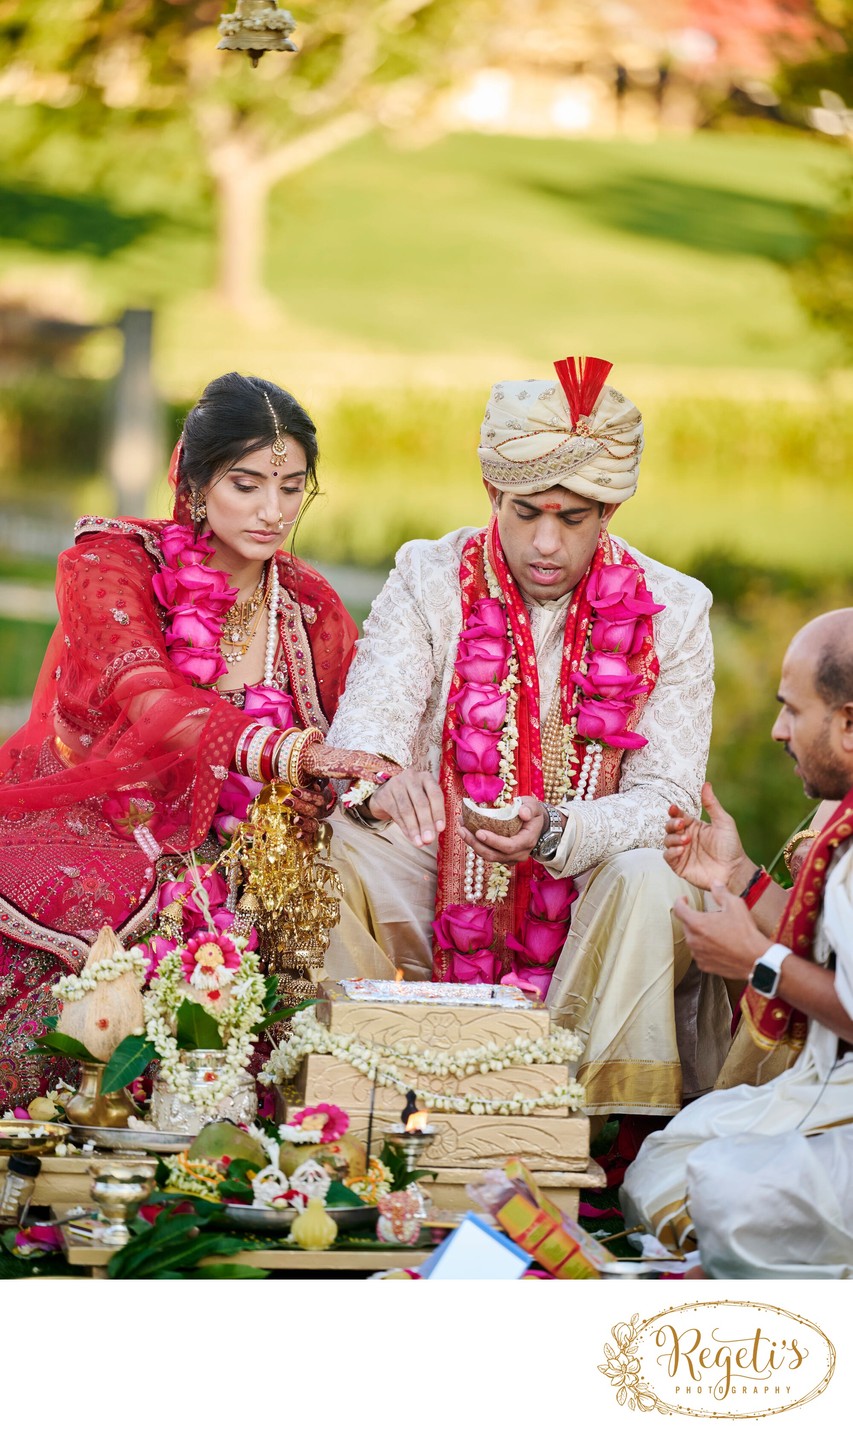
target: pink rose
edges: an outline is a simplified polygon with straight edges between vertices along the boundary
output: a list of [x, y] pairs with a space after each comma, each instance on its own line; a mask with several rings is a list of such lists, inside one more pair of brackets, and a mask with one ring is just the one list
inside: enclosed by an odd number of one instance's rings
[[292, 697], [271, 686], [257, 684], [246, 688], [245, 693], [244, 712], [256, 721], [264, 721], [282, 729], [286, 729], [298, 726]]
[[463, 774], [462, 781], [466, 793], [473, 802], [479, 805], [495, 804], [501, 793], [505, 782], [499, 777], [472, 772]]
[[169, 609], [176, 603], [177, 583], [177, 576], [175, 572], [169, 569], [165, 569], [154, 576], [152, 580], [152, 589], [156, 598], [164, 608]]
[[497, 735], [485, 730], [476, 729], [464, 724], [454, 735], [454, 743], [458, 768], [462, 773], [476, 772], [488, 774], [497, 774], [500, 764]]
[[462, 724], [492, 731], [500, 731], [505, 720], [508, 698], [493, 685], [474, 683], [467, 683], [459, 691], [454, 701], [454, 706]]
[[198, 649], [217, 648], [221, 635], [221, 623], [199, 611], [195, 605], [184, 604], [172, 609], [170, 623], [165, 632], [167, 644], [189, 645]]
[[510, 646], [506, 638], [492, 637], [469, 637], [464, 633], [459, 640], [456, 658], [456, 669], [463, 681], [485, 684], [500, 684], [506, 676], [509, 666]]
[[228, 585], [226, 576], [220, 571], [209, 569], [203, 565], [193, 564], [178, 570], [166, 569], [155, 575], [152, 581], [152, 589], [159, 602], [168, 610], [184, 605], [198, 607], [211, 616], [222, 618], [232, 606], [238, 591]]
[[497, 599], [483, 598], [475, 602], [472, 606], [469, 619], [465, 627], [465, 635], [472, 637], [494, 637], [505, 638], [507, 631], [507, 616], [502, 604]]
[[214, 552], [213, 546], [202, 536], [195, 538], [191, 527], [175, 523], [165, 524], [160, 535], [160, 546], [164, 561], [170, 567], [183, 566], [201, 561], [211, 556]]
[[[161, 885], [158, 894], [158, 913], [171, 903], [183, 899], [182, 909], [185, 933], [191, 933], [199, 928], [208, 926], [208, 919], [199, 904], [194, 885], [190, 877], [186, 876], [177, 880], [169, 880]], [[228, 886], [219, 872], [201, 869], [201, 886], [207, 896], [211, 911], [224, 907], [228, 897]], [[233, 916], [229, 914], [229, 921], [233, 921]]]
[[642, 571], [629, 566], [619, 565], [606, 565], [590, 576], [587, 585], [586, 595], [596, 614], [611, 620], [628, 620], [661, 612], [665, 606], [654, 603], [643, 579]]
[[213, 684], [217, 678], [227, 673], [227, 667], [218, 649], [203, 649], [176, 643], [170, 646], [169, 657], [176, 668], [193, 682], [205, 686]]
[[639, 620], [619, 621], [612, 622], [604, 618], [593, 621], [590, 631], [590, 641], [593, 648], [598, 651], [614, 652], [630, 657], [640, 652], [647, 630], [646, 625]]
[[569, 920], [572, 905], [578, 894], [572, 878], [557, 878], [549, 877], [537, 878], [533, 876], [531, 880], [529, 904], [529, 914], [534, 919], [564, 924]]
[[634, 698], [639, 693], [648, 692], [649, 686], [629, 669], [627, 661], [622, 654], [608, 654], [595, 652], [591, 658], [586, 675], [576, 674], [576, 683], [587, 696], [595, 696], [622, 701]]
[[646, 746], [647, 740], [636, 733], [626, 731], [625, 727], [631, 708], [630, 702], [621, 703], [614, 700], [584, 700], [572, 711], [577, 717], [577, 731], [579, 735], [593, 741], [602, 742], [612, 748], [638, 749]]
[[261, 790], [262, 784], [231, 771], [220, 789], [217, 812], [212, 825], [222, 840], [232, 836], [240, 824], [246, 819], [249, 807], [254, 799]]
[[505, 945], [514, 952], [522, 955], [523, 959], [534, 964], [545, 964], [553, 962], [565, 943], [568, 927], [567, 922], [552, 922], [535, 918], [528, 914], [522, 919], [518, 938], [508, 934]]
[[555, 970], [552, 965], [536, 965], [517, 962], [510, 969], [501, 980], [502, 984], [517, 987], [542, 1001], [545, 1000]]
[[174, 951], [178, 946], [177, 942], [159, 935], [155, 935], [140, 945], [147, 960], [147, 965], [144, 978], [144, 984], [148, 984], [158, 971], [162, 959], [170, 952]]
[[490, 947], [494, 940], [493, 915], [490, 909], [474, 904], [456, 904], [447, 906], [433, 924], [436, 940], [442, 949], [470, 954], [480, 949]]
[[466, 954], [454, 952], [451, 960], [448, 981], [460, 983], [477, 983], [494, 984], [497, 980], [498, 959], [496, 954], [487, 948], [482, 948]]

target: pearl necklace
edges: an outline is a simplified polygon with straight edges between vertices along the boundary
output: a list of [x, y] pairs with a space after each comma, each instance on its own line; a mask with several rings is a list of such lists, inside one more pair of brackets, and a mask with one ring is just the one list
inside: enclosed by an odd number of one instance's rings
[[274, 556], [271, 565], [268, 611], [268, 621], [265, 651], [264, 674], [264, 685], [273, 686], [275, 660], [278, 642], [278, 621], [280, 597], [280, 584], [278, 574], [278, 567]]
[[464, 896], [467, 902], [476, 904], [482, 900], [485, 881], [486, 861], [480, 856], [475, 854], [472, 849], [466, 847], [464, 886]]

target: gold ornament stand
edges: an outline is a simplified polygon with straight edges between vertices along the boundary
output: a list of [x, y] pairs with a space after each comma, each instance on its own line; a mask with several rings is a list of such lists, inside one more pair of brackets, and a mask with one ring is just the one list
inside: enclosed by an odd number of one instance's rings
[[231, 882], [244, 890], [236, 908], [247, 927], [254, 925], [259, 931], [260, 950], [266, 972], [277, 975], [279, 997], [288, 1006], [316, 996], [331, 931], [339, 920], [342, 886], [338, 873], [329, 860], [331, 827], [321, 822], [315, 840], [307, 841], [300, 836], [299, 819], [287, 802], [292, 791], [287, 783], [277, 782], [266, 786], [251, 805], [246, 822], [237, 830], [229, 854], [232, 865]]
[[[576, 1217], [581, 1189], [606, 1187], [604, 1170], [589, 1156], [589, 1119], [565, 1108], [542, 1105], [527, 1114], [492, 1115], [430, 1111], [430, 1121], [438, 1131], [422, 1165], [437, 1172], [437, 1179], [422, 1184], [438, 1208], [457, 1212], [474, 1206], [466, 1191], [467, 1184], [480, 1181], [485, 1170], [501, 1166], [511, 1158], [522, 1158], [543, 1190], [568, 1216]], [[550, 1032], [550, 1014], [543, 1004], [518, 1009], [490, 1006], [351, 1001], [340, 984], [324, 982], [315, 1016], [335, 1034], [355, 1036], [366, 1044], [439, 1051], [448, 1055], [491, 1043], [501, 1046], [518, 1038], [540, 1039]], [[295, 1080], [298, 1095], [289, 1105], [299, 1107], [328, 1101], [347, 1110], [353, 1137], [366, 1142], [373, 1097], [372, 1154], [379, 1154], [384, 1128], [398, 1121], [405, 1099], [396, 1088], [376, 1085], [344, 1059], [313, 1053], [304, 1060]], [[520, 1064], [495, 1072], [459, 1077], [428, 1078], [412, 1073], [412, 1084], [470, 1098], [509, 1100], [518, 1094], [527, 1099], [543, 1096], [567, 1079], [564, 1063]]]

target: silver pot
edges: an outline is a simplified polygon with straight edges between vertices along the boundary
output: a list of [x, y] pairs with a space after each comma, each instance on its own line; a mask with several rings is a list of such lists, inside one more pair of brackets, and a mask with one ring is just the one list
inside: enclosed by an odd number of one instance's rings
[[[207, 1122], [228, 1119], [238, 1124], [249, 1124], [257, 1117], [257, 1097], [254, 1079], [244, 1070], [239, 1076], [234, 1091], [222, 1097], [212, 1109], [208, 1105], [201, 1106], [170, 1091], [159, 1076], [155, 1079], [152, 1091], [150, 1118], [157, 1130], [163, 1132], [197, 1134]], [[180, 1062], [188, 1072], [190, 1090], [201, 1093], [210, 1081], [209, 1074], [219, 1075], [225, 1063], [225, 1050], [194, 1049], [180, 1052]]]

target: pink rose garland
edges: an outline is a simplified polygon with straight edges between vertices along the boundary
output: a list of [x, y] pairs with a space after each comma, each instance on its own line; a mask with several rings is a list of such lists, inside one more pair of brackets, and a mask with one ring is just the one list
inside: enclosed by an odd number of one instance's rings
[[[578, 740], [619, 749], [640, 749], [648, 740], [626, 728], [636, 699], [651, 686], [631, 671], [627, 660], [641, 652], [649, 633], [652, 616], [666, 607], [654, 602], [638, 567], [606, 563], [591, 572], [585, 590], [591, 613], [587, 629], [585, 670], [572, 672], [579, 700], [569, 711]], [[508, 675], [513, 651], [503, 604], [493, 597], [476, 600], [458, 643], [455, 671], [465, 681], [453, 700], [455, 758], [465, 791], [477, 804], [496, 804], [506, 781], [499, 775], [502, 733], [507, 717], [508, 697], [499, 687]], [[517, 935], [507, 935], [506, 946], [515, 957], [501, 981], [522, 987], [545, 999], [557, 958], [567, 937], [576, 890], [572, 878], [552, 878], [535, 864], [528, 907]], [[449, 904], [433, 926], [438, 945], [450, 956], [450, 981], [495, 983], [499, 967], [490, 909], [482, 904]]]

